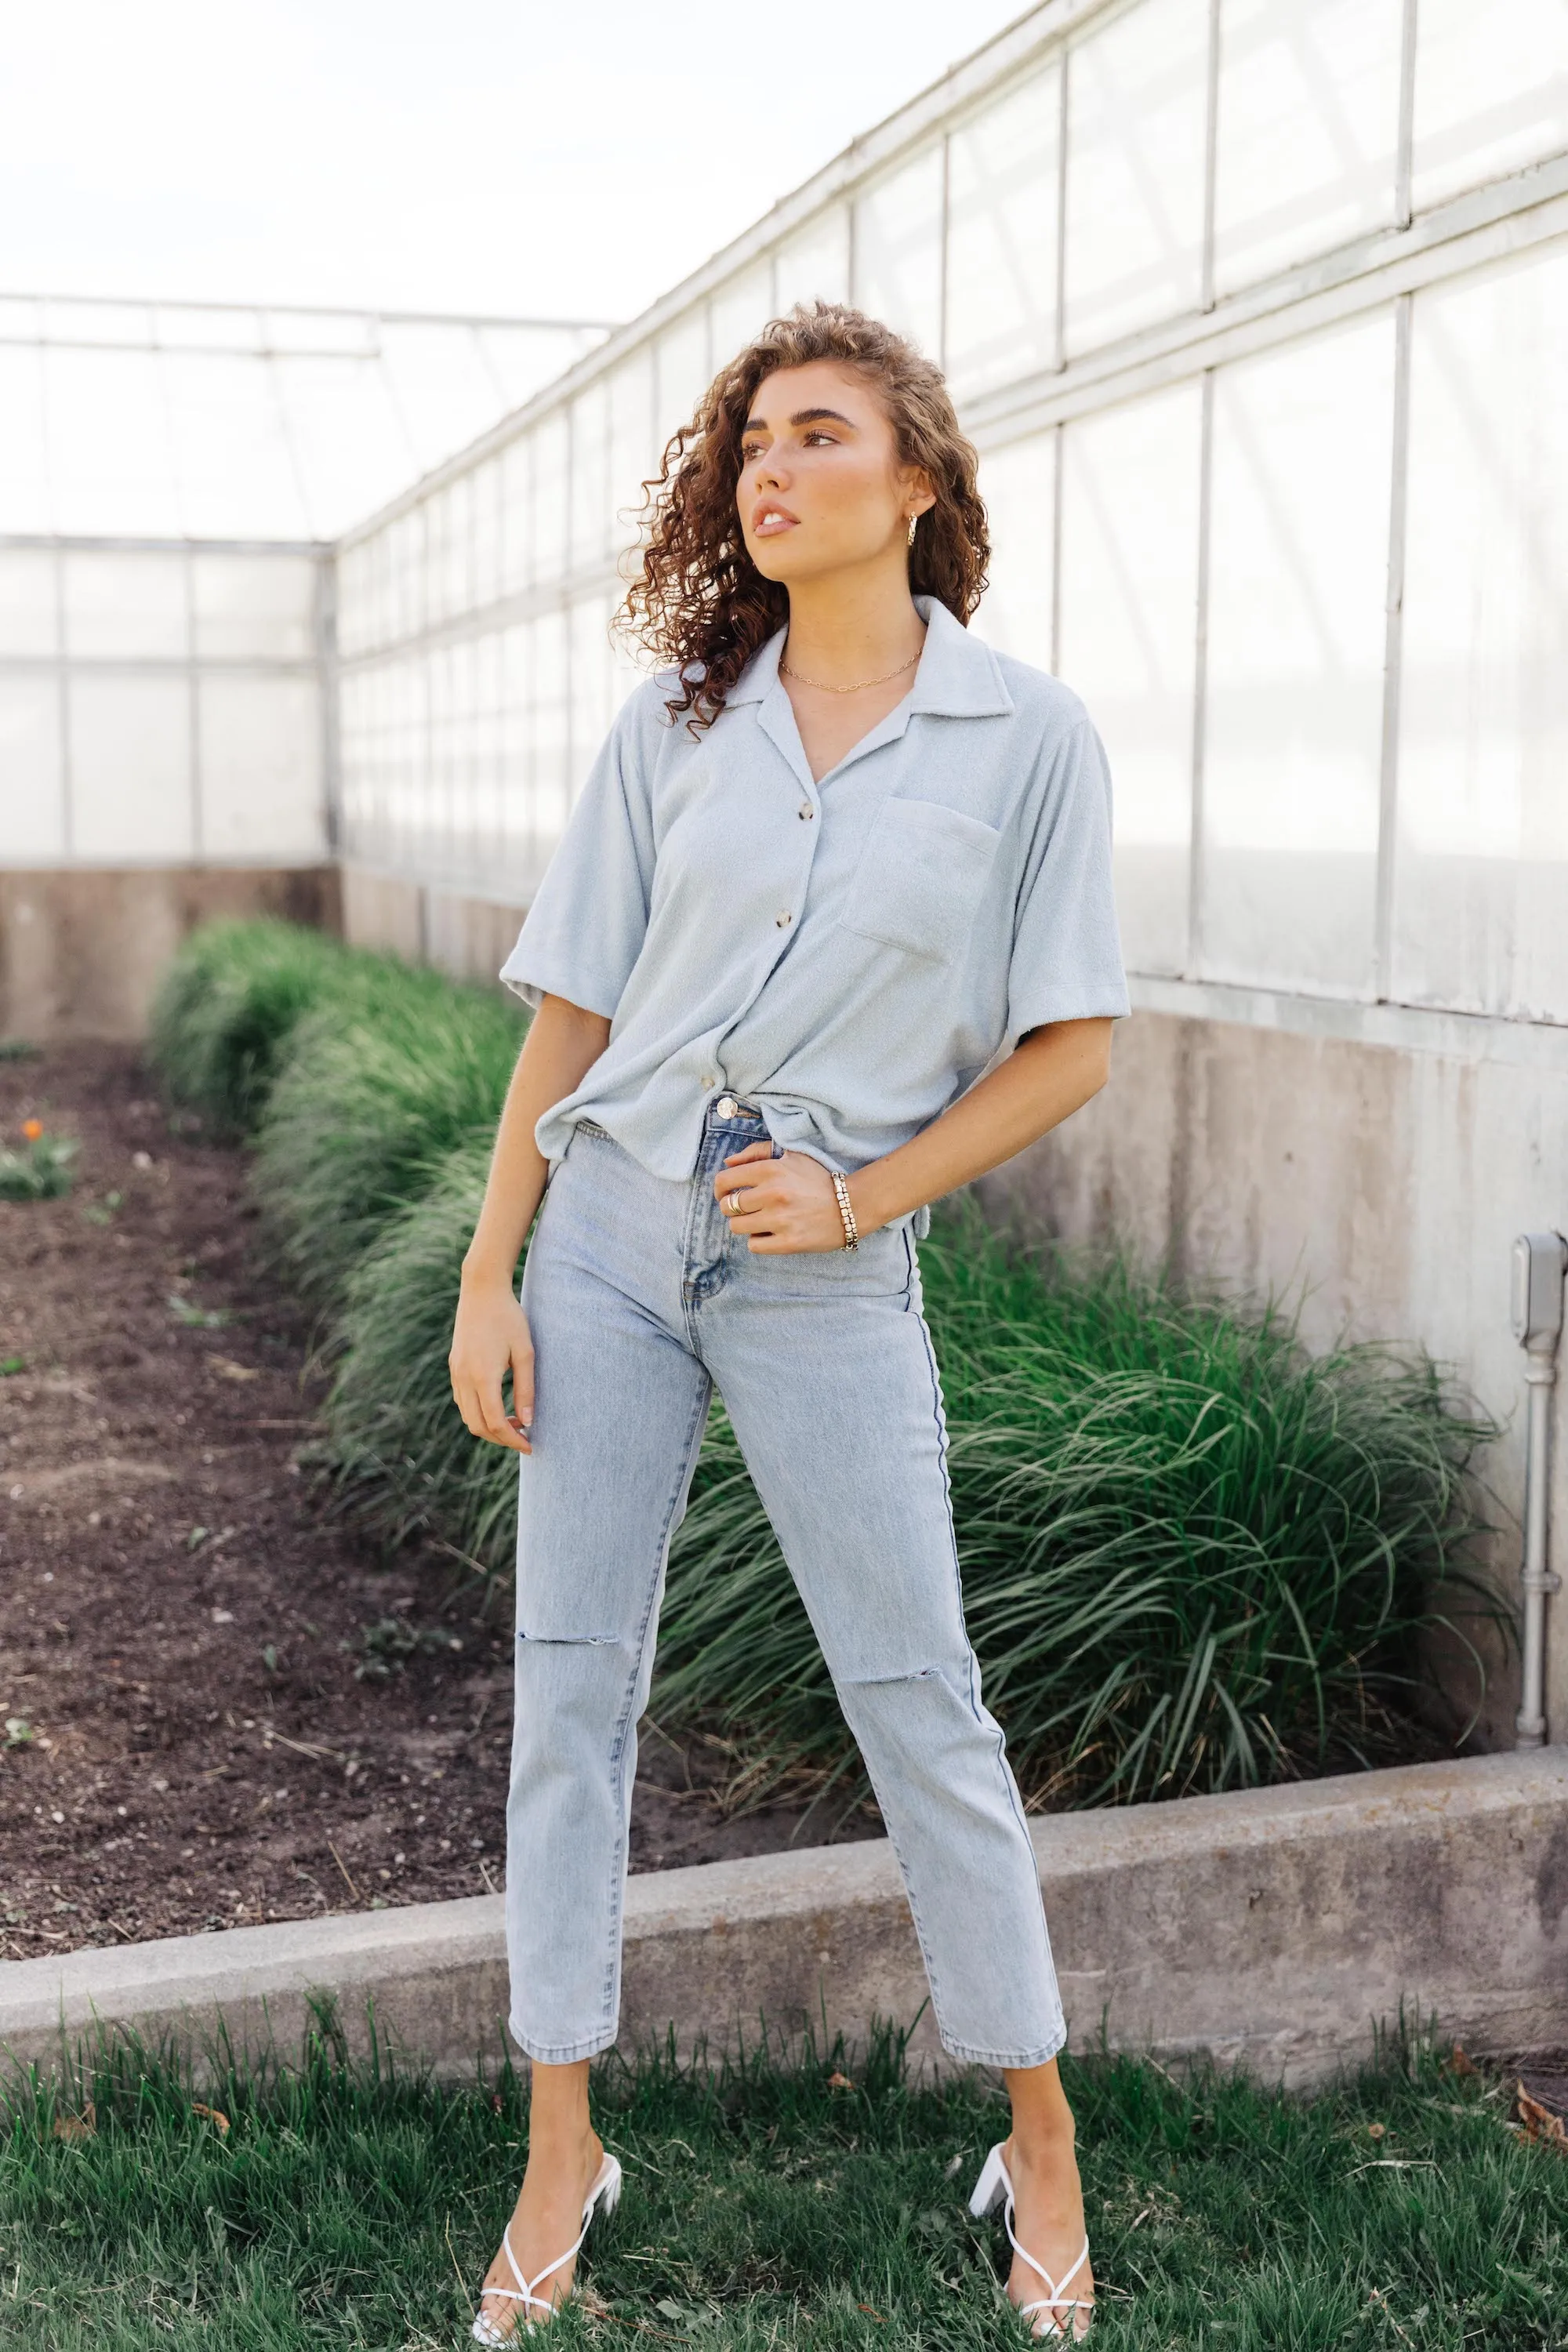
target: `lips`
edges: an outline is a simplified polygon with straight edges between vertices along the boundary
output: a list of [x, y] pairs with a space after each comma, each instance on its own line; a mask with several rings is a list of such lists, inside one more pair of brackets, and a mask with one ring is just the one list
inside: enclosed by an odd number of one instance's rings
[[779, 535], [798, 525], [798, 518], [776, 500], [765, 499], [759, 502], [753, 510], [752, 534], [754, 539], [769, 538]]

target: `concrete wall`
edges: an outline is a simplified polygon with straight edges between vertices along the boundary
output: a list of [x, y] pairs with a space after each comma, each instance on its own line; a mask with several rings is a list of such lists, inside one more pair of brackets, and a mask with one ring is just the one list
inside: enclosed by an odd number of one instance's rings
[[340, 927], [337, 868], [321, 865], [296, 868], [180, 866], [163, 867], [0, 870], [0, 1034], [41, 1041], [88, 1037], [134, 1040], [144, 1034], [153, 995], [163, 971], [185, 935], [199, 923], [216, 917], [277, 916], [333, 930]]
[[[1450, 1366], [1507, 1430], [1486, 1461], [1498, 1497], [1495, 1567], [1516, 1590], [1522, 1471], [1522, 1356], [1510, 1333], [1510, 1249], [1520, 1231], [1568, 1227], [1568, 1032], [1349, 1006], [1331, 1015], [1299, 1012], [1300, 1029], [1141, 1009], [1118, 1028], [1111, 1084], [1068, 1126], [1002, 1171], [985, 1188], [992, 1206], [1019, 1205], [1038, 1224], [1076, 1243], [1119, 1239], [1145, 1259], [1167, 1258], [1178, 1273], [1300, 1300], [1304, 1336], [1315, 1347], [1340, 1336], [1418, 1342]], [[1568, 1740], [1568, 1601], [1549, 1612], [1548, 1737]], [[1512, 1661], [1495, 1661], [1479, 1732], [1487, 1746], [1512, 1746], [1518, 1687]], [[1568, 1448], [1555, 1445], [1554, 1527], [1568, 1530]], [[1330, 1017], [1363, 1035], [1325, 1034]], [[1389, 1042], [1367, 1038], [1381, 1020]]]
[[347, 863], [342, 868], [343, 933], [353, 944], [386, 950], [414, 960], [428, 961], [459, 979], [494, 981], [515, 940], [526, 909], [521, 907], [450, 893], [431, 886]]
[[[1560, 2047], [1568, 2030], [1568, 1758], [1561, 1750], [1450, 1762], [1273, 1789], [1050, 1817], [1031, 1825], [1072, 2046], [1150, 2051], [1166, 2063], [1205, 2054], [1293, 2084], [1315, 2082], [1371, 2056], [1374, 2029], [1416, 2012], [1478, 2053], [1531, 2053]], [[298, 2051], [314, 1988], [335, 1994], [353, 2046], [363, 2051], [370, 2000], [381, 2032], [449, 2075], [471, 2077], [477, 2058], [494, 2066], [506, 2044], [508, 1983], [500, 1895], [0, 1963], [0, 2111], [8, 2059], [48, 2069], [95, 2027], [177, 2038], [198, 2051], [223, 2024], [238, 2049], [271, 2041], [286, 2058]], [[813, 2025], [863, 2042], [875, 2019], [918, 2024], [911, 2050], [926, 2064], [940, 2057], [910, 1911], [890, 1845], [877, 1841], [646, 1874], [627, 1884], [620, 2047], [659, 2045], [672, 2028], [683, 2051], [801, 2035]]]

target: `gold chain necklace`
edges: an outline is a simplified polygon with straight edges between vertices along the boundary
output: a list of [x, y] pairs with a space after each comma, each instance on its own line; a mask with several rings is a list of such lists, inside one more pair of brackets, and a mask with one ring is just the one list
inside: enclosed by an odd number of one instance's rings
[[873, 686], [888, 682], [916, 666], [921, 658], [921, 650], [895, 669], [880, 677], [846, 686], [832, 685], [810, 679], [781, 660], [780, 668], [782, 674], [806, 685], [816, 690], [844, 694], [863, 690]]

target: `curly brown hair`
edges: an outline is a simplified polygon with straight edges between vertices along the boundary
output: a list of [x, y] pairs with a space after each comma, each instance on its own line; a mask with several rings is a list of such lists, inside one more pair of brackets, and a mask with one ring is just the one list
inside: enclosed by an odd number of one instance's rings
[[936, 501], [920, 519], [910, 557], [910, 592], [931, 595], [966, 625], [984, 590], [990, 550], [985, 510], [976, 485], [977, 455], [960, 427], [941, 371], [894, 330], [852, 308], [818, 301], [772, 321], [717, 375], [689, 420], [666, 444], [658, 478], [645, 484], [651, 518], [638, 576], [628, 590], [619, 618], [626, 632], [679, 675], [680, 686], [667, 704], [673, 721], [689, 710], [691, 730], [711, 724], [751, 657], [788, 618], [788, 591], [760, 573], [744, 545], [736, 506], [744, 428], [759, 385], [774, 372], [826, 359], [853, 369], [877, 387], [892, 423], [900, 463], [925, 470]]

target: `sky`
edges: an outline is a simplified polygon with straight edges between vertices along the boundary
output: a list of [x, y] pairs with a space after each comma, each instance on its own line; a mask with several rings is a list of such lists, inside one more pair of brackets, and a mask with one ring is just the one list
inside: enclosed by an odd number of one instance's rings
[[54, 0], [26, 8], [11, 0], [0, 83], [0, 293], [47, 291], [615, 320], [631, 317], [847, 144], [1022, 13], [1024, 0], [807, 0], [753, 9], [630, 0]]

